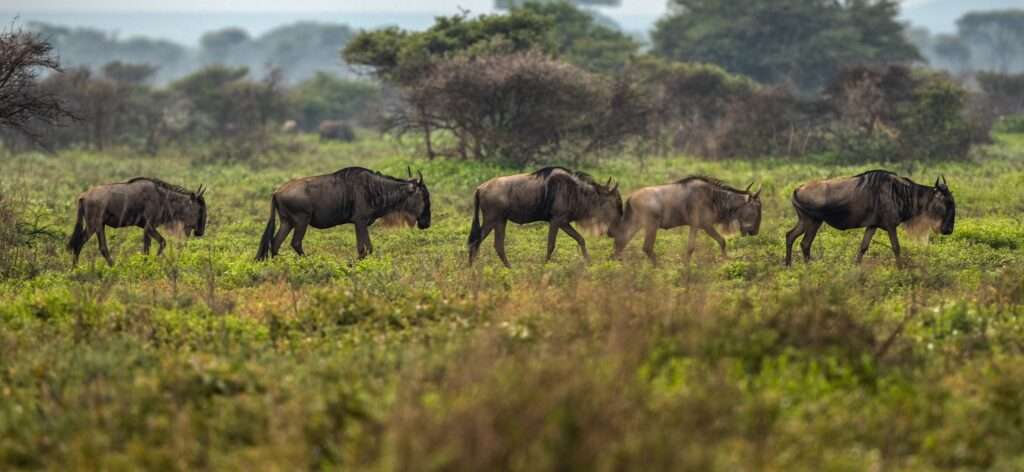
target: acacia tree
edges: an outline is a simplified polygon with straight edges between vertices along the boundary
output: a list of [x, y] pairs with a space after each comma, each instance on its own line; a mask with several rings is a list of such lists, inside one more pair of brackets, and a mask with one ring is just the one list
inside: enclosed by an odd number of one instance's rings
[[918, 50], [905, 39], [903, 26], [897, 21], [898, 4], [893, 0], [672, 0], [672, 13], [659, 21], [652, 35], [654, 52], [665, 57], [686, 62], [700, 62], [716, 64], [730, 72], [744, 74], [764, 84], [792, 84], [804, 90], [813, 91], [825, 84], [844, 63], [886, 63], [912, 61], [920, 58]]
[[60, 66], [51, 45], [35, 34], [15, 29], [0, 32], [0, 128], [10, 130], [39, 142], [40, 131], [37, 125], [41, 123], [48, 126], [57, 125], [62, 119], [74, 117], [55, 92], [40, 88], [38, 79], [44, 71], [60, 72]]
[[1019, 63], [1018, 59], [1024, 51], [1024, 10], [1001, 10], [1003, 11], [974, 12], [966, 14], [957, 21], [959, 35], [967, 42], [978, 50], [987, 54], [991, 64], [995, 66], [999, 72], [1006, 73]]

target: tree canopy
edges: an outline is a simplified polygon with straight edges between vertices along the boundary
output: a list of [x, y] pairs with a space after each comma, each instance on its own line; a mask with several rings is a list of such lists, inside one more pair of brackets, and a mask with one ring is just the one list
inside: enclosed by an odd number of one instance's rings
[[911, 61], [920, 58], [918, 50], [905, 39], [903, 26], [897, 22], [898, 6], [894, 0], [671, 0], [675, 12], [659, 21], [652, 35], [654, 53], [673, 59], [691, 62], [706, 62], [720, 65], [731, 72], [747, 75], [762, 83], [775, 84], [791, 84], [805, 90], [818, 89], [831, 78], [841, 65], [852, 63], [885, 63]]

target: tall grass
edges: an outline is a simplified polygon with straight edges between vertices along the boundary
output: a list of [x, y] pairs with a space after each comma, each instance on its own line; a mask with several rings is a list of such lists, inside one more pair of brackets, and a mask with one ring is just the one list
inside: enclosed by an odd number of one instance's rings
[[[787, 199], [793, 188], [808, 178], [855, 173], [873, 166], [845, 167], [821, 156], [792, 161], [710, 162], [686, 158], [603, 161], [585, 169], [600, 177], [615, 176], [627, 190], [696, 173], [709, 173], [741, 186], [752, 180], [765, 184], [762, 234], [729, 240], [731, 258], [722, 260], [710, 239], [701, 238], [693, 266], [683, 266], [684, 230], [659, 233], [660, 268], [651, 267], [634, 242], [622, 262], [610, 261], [611, 241], [589, 237], [593, 263], [584, 264], [570, 240], [560, 240], [553, 264], [542, 265], [546, 227], [509, 227], [510, 270], [503, 269], [487, 243], [476, 266], [466, 267], [465, 241], [475, 184], [520, 169], [470, 162], [409, 160], [400, 144], [382, 140], [320, 146], [303, 136], [293, 154], [271, 157], [253, 166], [193, 164], [189, 156], [163, 155], [150, 158], [88, 153], [10, 156], [4, 161], [0, 189], [16, 187], [35, 226], [71, 231], [74, 196], [92, 184], [151, 174], [184, 185], [209, 184], [210, 223], [207, 238], [172, 241], [164, 256], [143, 257], [139, 229], [108, 231], [117, 266], [108, 269], [91, 241], [76, 271], [57, 240], [38, 239], [32, 270], [3, 274], [0, 287], [0, 469], [92, 469], [621, 470], [710, 470], [1015, 469], [1024, 465], [1021, 402], [1024, 362], [1024, 258], [1017, 243], [1024, 233], [1017, 214], [1024, 205], [1024, 141], [1007, 134], [972, 163], [916, 163], [900, 170], [925, 183], [945, 173], [958, 201], [958, 227], [953, 236], [905, 242], [908, 264], [897, 270], [885, 241], [876, 241], [861, 267], [852, 263], [861, 234], [822, 229], [813, 264], [782, 267], [783, 235], [795, 221]], [[252, 261], [274, 187], [291, 177], [324, 173], [356, 163], [402, 176], [407, 165], [422, 169], [434, 199], [434, 224], [428, 231], [373, 226], [374, 256], [358, 261], [351, 226], [307, 233], [305, 259], [286, 251], [268, 264]]]

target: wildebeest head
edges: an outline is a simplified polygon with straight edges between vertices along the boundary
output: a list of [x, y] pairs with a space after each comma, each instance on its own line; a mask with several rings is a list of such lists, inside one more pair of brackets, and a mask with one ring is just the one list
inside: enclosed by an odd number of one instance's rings
[[753, 184], [749, 184], [745, 192], [745, 200], [741, 206], [736, 210], [736, 218], [742, 235], [751, 236], [758, 234], [761, 220], [761, 202], [759, 198], [760, 189], [752, 194], [748, 192]]
[[186, 236], [193, 234], [198, 237], [202, 237], [205, 233], [207, 218], [207, 210], [204, 196], [206, 189], [201, 184], [198, 189], [189, 195], [189, 204], [185, 205], [182, 216], [180, 215]]
[[430, 227], [431, 223], [431, 214], [430, 193], [425, 183], [421, 172], [417, 172], [419, 178], [413, 179], [411, 169], [407, 169], [410, 178], [407, 182], [405, 189], [409, 194], [409, 196], [402, 207], [401, 211], [412, 215], [416, 215], [417, 227], [420, 229], [426, 229]]
[[593, 185], [597, 195], [596, 204], [591, 210], [591, 221], [601, 226], [604, 234], [610, 237], [614, 237], [613, 230], [619, 223], [623, 215], [623, 205], [617, 182], [612, 186], [610, 177], [605, 185], [601, 185], [597, 183]]
[[954, 229], [955, 219], [955, 201], [953, 196], [947, 185], [946, 179], [943, 176], [936, 180], [933, 193], [926, 206], [925, 211], [930, 218], [941, 222], [938, 226], [938, 231], [944, 235], [948, 235], [952, 233]]

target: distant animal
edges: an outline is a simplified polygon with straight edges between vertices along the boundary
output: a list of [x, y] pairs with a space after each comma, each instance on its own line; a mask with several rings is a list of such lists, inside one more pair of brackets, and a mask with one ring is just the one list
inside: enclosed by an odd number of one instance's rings
[[352, 127], [348, 124], [341, 121], [327, 120], [320, 123], [319, 128], [319, 138], [321, 142], [326, 141], [335, 140], [347, 142], [351, 142], [355, 140], [355, 135]]
[[116, 228], [132, 226], [144, 228], [143, 251], [148, 255], [152, 238], [159, 243], [158, 256], [165, 249], [165, 240], [157, 230], [161, 225], [180, 224], [186, 236], [193, 235], [200, 237], [206, 233], [207, 209], [204, 197], [205, 189], [202, 185], [194, 192], [155, 178], [137, 177], [125, 182], [96, 186], [79, 195], [77, 203], [77, 218], [73, 232], [66, 247], [73, 253], [75, 267], [83, 246], [94, 233], [97, 237], [100, 251], [109, 265], [113, 266], [114, 262], [110, 254], [105, 235], [105, 226]]
[[758, 233], [761, 220], [760, 190], [751, 194], [750, 189], [752, 184], [742, 191], [731, 187], [716, 179], [704, 176], [691, 176], [670, 184], [642, 188], [632, 193], [626, 202], [624, 215], [619, 225], [613, 228], [615, 239], [615, 258], [620, 257], [622, 251], [637, 232], [643, 228], [645, 235], [643, 250], [653, 264], [657, 264], [654, 246], [658, 229], [668, 229], [680, 226], [689, 226], [690, 230], [685, 258], [688, 264], [695, 249], [698, 230], [703, 230], [719, 244], [722, 255], [726, 257], [726, 242], [715, 226], [730, 230], [737, 227], [742, 235], [754, 235]]
[[859, 263], [868, 249], [875, 230], [881, 228], [888, 233], [892, 250], [898, 262], [900, 261], [900, 247], [897, 235], [897, 227], [903, 224], [911, 228], [921, 228], [947, 235], [953, 233], [955, 220], [955, 202], [944, 177], [937, 179], [934, 186], [919, 185], [908, 178], [883, 170], [872, 170], [855, 176], [812, 181], [799, 186], [792, 195], [792, 203], [799, 219], [796, 226], [786, 234], [786, 266], [791, 264], [793, 242], [802, 235], [801, 247], [805, 261], [811, 260], [811, 247], [822, 221], [839, 230], [858, 228], [867, 228], [855, 261]]
[[535, 172], [494, 178], [478, 186], [474, 195], [474, 214], [468, 242], [470, 266], [476, 260], [480, 245], [493, 229], [495, 233], [494, 248], [505, 267], [511, 267], [505, 252], [505, 232], [507, 220], [519, 224], [541, 221], [549, 222], [547, 253], [545, 261], [549, 261], [554, 250], [558, 231], [562, 230], [576, 241], [585, 259], [590, 259], [584, 239], [570, 223], [575, 222], [598, 228], [598, 232], [605, 232], [622, 216], [622, 203], [617, 184], [611, 187], [611, 179], [602, 186], [587, 174], [560, 167], [546, 167]]
[[[431, 223], [430, 193], [421, 173], [417, 179], [401, 179], [384, 175], [378, 172], [359, 167], [349, 167], [330, 174], [295, 179], [286, 183], [273, 193], [271, 201], [270, 217], [260, 243], [256, 258], [263, 261], [269, 255], [276, 256], [281, 245], [290, 232], [294, 230], [290, 246], [300, 255], [304, 255], [302, 243], [307, 227], [324, 229], [352, 222], [355, 226], [358, 257], [362, 259], [373, 252], [373, 247], [369, 237], [368, 228], [377, 219], [396, 211], [416, 215], [417, 228], [428, 229]], [[280, 228], [276, 229], [276, 221], [279, 215], [281, 222]]]
[[298, 123], [294, 120], [286, 120], [281, 126], [281, 132], [287, 134], [294, 134], [298, 133], [299, 129]]

